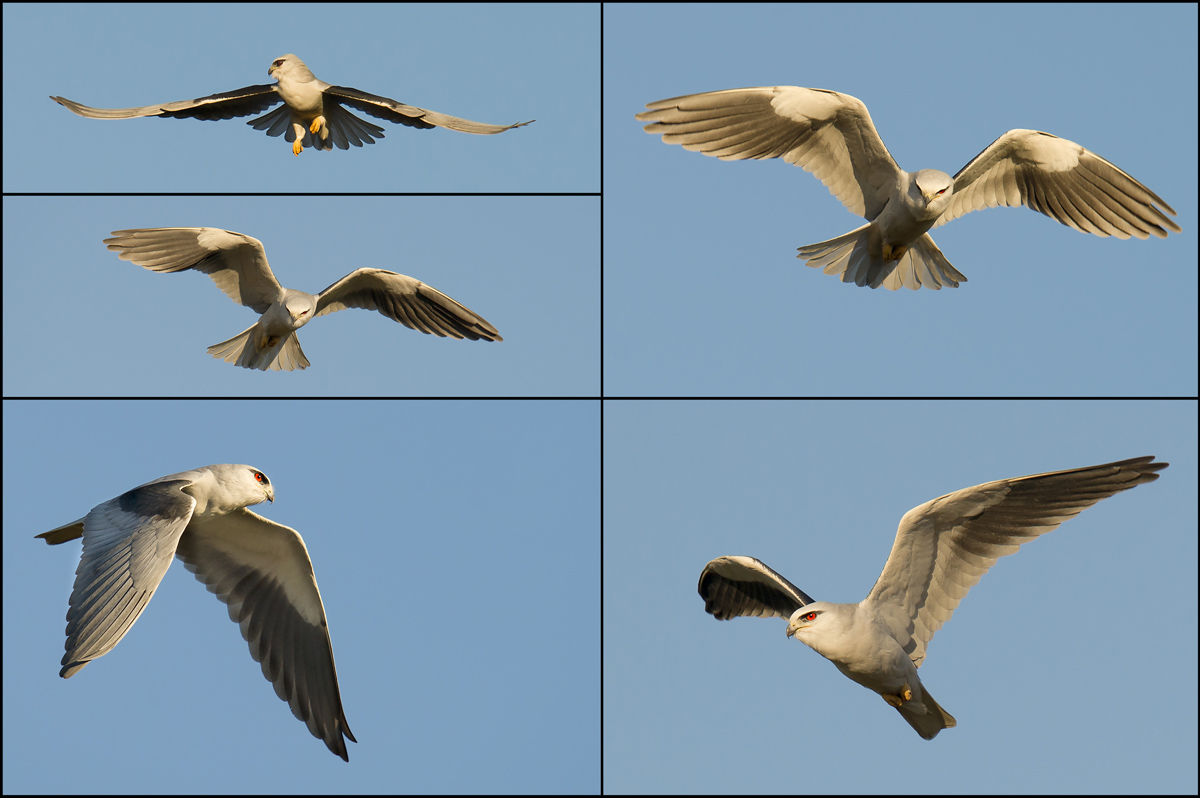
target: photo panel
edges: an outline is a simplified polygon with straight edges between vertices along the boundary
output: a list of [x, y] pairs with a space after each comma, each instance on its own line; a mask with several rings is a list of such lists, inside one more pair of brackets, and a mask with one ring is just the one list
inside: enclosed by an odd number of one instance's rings
[[[286, 14], [270, 3], [229, 6], [83, 4], [68, 7], [5, 3], [4, 192], [259, 193], [597, 193], [600, 189], [600, 11], [599, 5], [345, 4], [303, 7]], [[357, 116], [375, 141], [325, 152], [307, 148], [297, 157], [284, 137], [287, 119], [277, 127], [247, 125], [283, 107], [236, 105], [222, 121], [175, 118], [94, 119], [76, 115], [50, 97], [100, 109], [143, 108], [229, 93], [241, 96], [262, 89], [269, 104], [279, 74], [267, 70], [286, 54], [304, 62], [319, 82], [342, 90], [343, 111]], [[501, 126], [536, 120], [528, 125], [490, 136], [398, 124], [380, 101], [461, 119]]]
[[[1197, 300], [1194, 253], [1196, 152], [1196, 7], [1102, 7], [1082, 19], [1073, 6], [1039, 6], [1035, 25], [1023, 13], [996, 13], [988, 6], [861, 7], [841, 5], [700, 5], [681, 15], [678, 5], [616, 4], [605, 8], [605, 371], [607, 396], [1191, 396], [1197, 395]], [[657, 101], [722, 89], [792, 86], [838, 92], [861, 100], [870, 119], [846, 126], [852, 139], [868, 123], [876, 129], [889, 160], [910, 173], [931, 168], [952, 176], [1010, 129], [1041, 130], [1083, 146], [1133, 176], [1174, 209], [1181, 232], [1140, 240], [1084, 234], [1026, 208], [987, 208], [927, 232], [948, 261], [968, 279], [955, 289], [862, 288], [797, 259], [799, 248], [840, 237], [868, 222], [855, 212], [853, 187], [883, 178], [817, 169], [829, 185], [782, 158], [754, 160], [768, 151], [769, 127], [757, 131], [762, 141], [729, 161], [697, 152], [714, 133], [697, 132], [665, 142], [635, 116]], [[1017, 189], [1011, 184], [981, 191], [980, 201]], [[1051, 161], [1065, 167], [1077, 156], [1069, 147]], [[1017, 54], [1053, 53], [1052, 70], [1044, 59]], [[785, 106], [784, 115], [802, 116], [806, 108]], [[821, 116], [823, 105], [814, 100], [807, 112]], [[795, 146], [811, 140], [796, 132]]]
[[[608, 401], [604, 413], [604, 786], [609, 794], [766, 793], [874, 793], [895, 790], [897, 758], [922, 771], [927, 792], [946, 792], [974, 782], [996, 792], [1185, 791], [1192, 782], [1196, 708], [1177, 693], [1194, 678], [1196, 567], [1197, 413], [1191, 401]], [[816, 601], [855, 603], [866, 597], [885, 567], [902, 519], [912, 508], [955, 491], [997, 480], [1145, 457], [1168, 463], [1157, 479], [1103, 500], [994, 564], [928, 645], [918, 679], [958, 723], [925, 741], [882, 698], [849, 679], [787, 632], [788, 618], [739, 617], [720, 623], [707, 613], [697, 584], [709, 561], [725, 556], [755, 557]], [[946, 560], [937, 572], [949, 585], [961, 571]], [[1014, 766], [995, 768], [998, 750]]]
[[[6, 197], [4, 201], [4, 391], [6, 396], [599, 396], [599, 197]], [[353, 307], [313, 319], [295, 333], [311, 366], [290, 371], [241, 368], [205, 351], [258, 323], [256, 310], [234, 303], [202, 272], [156, 273], [120, 258], [103, 243], [118, 230], [165, 227], [211, 227], [258, 239], [280, 286], [316, 295], [359, 268], [382, 269], [415, 278], [482, 317], [503, 340], [470, 340], [419, 333], [380, 313]]]
[[[599, 410], [595, 403], [572, 401], [8, 401], [4, 409], [4, 505], [5, 787], [9, 792], [84, 792], [101, 784], [122, 792], [156, 791], [185, 774], [188, 791], [225, 792], [235, 783], [245, 792], [595, 793], [599, 792]], [[325, 749], [274, 693], [221, 603], [178, 562], [170, 566], [143, 614], [115, 648], [66, 680], [59, 677], [68, 602], [81, 549], [77, 540], [50, 547], [35, 538], [148, 481], [214, 464], [249, 464], [270, 479], [275, 499], [246, 508], [303, 536], [327, 617], [346, 720], [357, 743], [348, 743], [348, 765]], [[62, 760], [63, 740], [75, 740], [68, 765]]]

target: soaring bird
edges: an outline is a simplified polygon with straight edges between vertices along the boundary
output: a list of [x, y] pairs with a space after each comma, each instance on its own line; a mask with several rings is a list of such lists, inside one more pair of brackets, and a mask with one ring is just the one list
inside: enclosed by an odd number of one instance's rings
[[1015, 129], [1003, 134], [952, 177], [931, 168], [910, 173], [900, 169], [881, 139], [864, 104], [856, 97], [833, 91], [785, 85], [718, 91], [684, 96], [648, 103], [649, 110], [636, 115], [647, 133], [661, 135], [663, 141], [725, 160], [781, 158], [814, 174], [852, 213], [865, 217], [868, 223], [836, 238], [798, 248], [807, 264], [860, 286], [910, 289], [956, 287], [967, 279], [949, 263], [927, 232], [968, 213], [988, 207], [1024, 205], [1081, 232], [1121, 238], [1167, 237], [1167, 231], [1180, 232], [1181, 228], [1164, 214], [1177, 213], [1152, 191], [1112, 163], [1072, 141], [1039, 131]]
[[420, 129], [439, 127], [475, 134], [495, 134], [526, 125], [536, 120], [508, 125], [484, 124], [420, 108], [348, 87], [333, 86], [318, 79], [297, 55], [287, 54], [273, 61], [267, 73], [278, 83], [251, 86], [195, 99], [141, 107], [118, 109], [91, 108], [62, 97], [50, 96], [53, 100], [80, 116], [99, 119], [123, 119], [149, 116], [219, 120], [258, 114], [281, 102], [283, 106], [246, 123], [270, 136], [283, 134], [297, 157], [306, 145], [321, 150], [348, 149], [350, 145], [358, 147], [384, 137], [383, 128], [359, 118], [343, 106], [348, 106], [380, 119]]
[[37, 536], [53, 546], [83, 537], [83, 550], [67, 613], [66, 641], [60, 677], [71, 678], [92, 661], [107, 654], [123, 639], [153, 596], [175, 556], [228, 607], [229, 617], [239, 625], [254, 660], [296, 717], [335, 754], [348, 762], [345, 738], [356, 742], [344, 714], [324, 607], [304, 540], [296, 531], [249, 511], [246, 506], [274, 500], [274, 488], [263, 471], [248, 465], [219, 464], [161, 477], [96, 506], [83, 518]]
[[742, 616], [777, 617], [788, 619], [787, 636], [796, 638], [833, 663], [847, 677], [882, 696], [924, 740], [932, 740], [942, 729], [955, 726], [957, 721], [934, 700], [917, 675], [932, 637], [951, 617], [965, 595], [997, 561], [1109, 496], [1155, 480], [1167, 464], [1148, 456], [1094, 466], [995, 481], [960, 490], [922, 504], [906, 513], [900, 522], [892, 550], [878, 580], [865, 599], [855, 605], [816, 601], [761, 561], [747, 556], [724, 556], [708, 562], [699, 579], [698, 590], [707, 611], [720, 621]]
[[103, 242], [123, 259], [157, 272], [176, 272], [191, 269], [207, 274], [228, 297], [262, 315], [257, 322], [240, 334], [208, 348], [209, 354], [239, 366], [264, 370], [293, 370], [310, 366], [294, 332], [314, 318], [347, 308], [374, 310], [413, 329], [443, 337], [492, 341], [503, 340], [491, 324], [458, 302], [415, 278], [377, 268], [358, 268], [316, 295], [281, 287], [268, 264], [262, 242], [247, 235], [216, 228], [157, 228], [113, 231], [113, 237]]

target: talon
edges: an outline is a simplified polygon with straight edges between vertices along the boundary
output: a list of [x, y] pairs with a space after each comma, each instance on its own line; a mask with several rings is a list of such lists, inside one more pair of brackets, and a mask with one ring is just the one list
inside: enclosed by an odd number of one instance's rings
[[894, 248], [890, 245], [884, 244], [882, 247], [882, 257], [885, 262], [899, 261], [907, 251], [908, 247], [904, 246]]
[[302, 149], [303, 149], [301, 140], [297, 138], [294, 142], [292, 147], [294, 155], [297, 156], [301, 153]]
[[312, 122], [310, 126], [310, 132], [314, 134], [318, 133], [325, 120], [322, 116], [317, 116]]
[[899, 709], [905, 703], [912, 700], [913, 695], [911, 690], [906, 684], [900, 694], [896, 695], [883, 694], [882, 696], [887, 703], [893, 707]]

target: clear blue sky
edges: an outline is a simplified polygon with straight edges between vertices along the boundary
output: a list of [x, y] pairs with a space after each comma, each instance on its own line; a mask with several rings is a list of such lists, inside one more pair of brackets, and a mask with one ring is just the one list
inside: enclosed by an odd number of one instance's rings
[[[285, 12], [275, 5], [4, 5], [4, 191], [203, 192], [594, 192], [600, 190], [599, 15], [598, 5], [351, 4], [296, 6]], [[272, 81], [266, 72], [273, 59], [295, 52], [321, 80], [476, 121], [505, 125], [536, 118], [534, 125], [489, 137], [439, 130], [418, 131], [382, 121], [386, 138], [364, 147], [293, 156], [288, 143], [246, 126], [246, 118], [216, 122], [154, 118], [102, 122], [76, 116], [47, 98], [54, 94], [94, 107], [121, 108], [190, 99]]]
[[[1194, 402], [607, 402], [604, 423], [604, 784], [608, 793], [1014, 793], [1191, 793], [1196, 791], [1197, 420]], [[786, 639], [783, 621], [744, 618], [721, 624], [705, 614], [695, 584], [709, 559], [731, 554], [757, 556], [820, 601], [855, 602], [864, 597], [884, 565], [901, 515], [921, 502], [986, 481], [1151, 454], [1171, 463], [1157, 481], [1111, 497], [996, 564], [934, 639], [920, 675], [934, 696], [959, 722], [930, 743], [919, 738], [892, 709], [800, 643]]]
[[[606, 395], [1195, 395], [1197, 390], [1196, 192], [1197, 6], [1043, 6], [1021, 11], [995, 6], [820, 5], [654, 6], [617, 4], [605, 9], [605, 113]], [[837, 236], [861, 224], [812, 175], [781, 161], [724, 162], [662, 143], [633, 118], [648, 102], [689, 93], [759, 85], [794, 85], [838, 90], [862, 99], [895, 159], [904, 169], [937, 168], [953, 174], [998, 136], [1012, 128], [1036, 128], [1079, 142], [1139, 178], [1175, 208], [1183, 234], [1145, 241], [1086, 236], [1027, 209], [988, 209], [934, 231], [934, 240], [969, 281], [953, 291], [872, 291], [841, 283], [796, 259], [797, 247]]]
[[[146, 792], [331, 793], [596, 792], [599, 787], [599, 409], [595, 402], [7, 402], [4, 409], [4, 792]], [[328, 616], [347, 718], [359, 744], [349, 744], [349, 765], [329, 753], [275, 695], [221, 604], [177, 562], [142, 616], [117, 648], [68, 681], [58, 678], [68, 600], [80, 551], [78, 542], [50, 548], [32, 536], [83, 516], [93, 506], [155, 477], [222, 461], [262, 468], [276, 485], [276, 500], [254, 511], [299, 530], [309, 549]]]
[[[595, 197], [131, 197], [7, 197], [4, 202], [4, 395], [179, 396], [313, 395], [356, 396], [596, 396], [599, 392], [599, 199]], [[421, 279], [482, 315], [501, 332], [504, 342], [472, 342], [418, 333], [375, 313], [352, 308], [315, 320], [297, 333], [312, 366], [300, 372], [264, 372], [240, 368], [209, 356], [206, 347], [232, 337], [255, 322], [255, 312], [232, 302], [201, 273], [157, 274], [120, 259], [102, 243], [116, 229], [164, 226], [216, 226], [247, 234], [262, 241], [276, 277], [286, 287], [317, 293], [357, 267], [385, 268]]]

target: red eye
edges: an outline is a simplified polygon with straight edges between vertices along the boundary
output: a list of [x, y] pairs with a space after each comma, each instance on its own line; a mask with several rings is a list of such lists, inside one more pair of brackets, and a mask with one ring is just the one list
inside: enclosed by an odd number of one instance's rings
[[265, 478], [263, 474], [260, 472], [255, 472], [255, 479], [260, 482], [263, 482]]
[[817, 616], [817, 612], [809, 612], [803, 616], [805, 620], [812, 622]]

